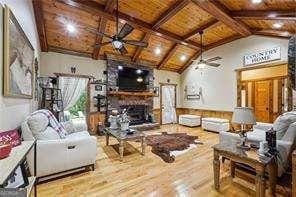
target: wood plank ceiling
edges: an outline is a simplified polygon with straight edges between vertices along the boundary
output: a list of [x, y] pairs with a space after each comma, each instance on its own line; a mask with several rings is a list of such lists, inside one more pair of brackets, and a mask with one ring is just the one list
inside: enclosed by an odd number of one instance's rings
[[[204, 31], [204, 49], [208, 50], [218, 46], [253, 34], [287, 39], [296, 32], [296, 0], [264, 0], [260, 3], [255, 4], [250, 0], [164, 0], [119, 0], [120, 29], [126, 21], [136, 29], [126, 39], [142, 40], [148, 42], [148, 48], [141, 48], [127, 45], [127, 56], [133, 61], [145, 60], [151, 62], [156, 68], [182, 73], [200, 54], [200, 44], [199, 31]], [[103, 59], [106, 53], [115, 53], [111, 45], [106, 45], [99, 48], [93, 48], [93, 44], [107, 41], [105, 37], [100, 36], [85, 30], [86, 27], [96, 29], [110, 35], [114, 35], [116, 30], [115, 15], [116, 0], [33, 0], [34, 10], [42, 51], [51, 51], [89, 57], [96, 59]], [[71, 23], [76, 29], [75, 33], [69, 33], [66, 27]]]

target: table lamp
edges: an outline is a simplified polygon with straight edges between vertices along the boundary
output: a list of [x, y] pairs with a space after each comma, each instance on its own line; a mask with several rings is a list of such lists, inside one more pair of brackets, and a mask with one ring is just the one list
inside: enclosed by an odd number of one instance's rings
[[240, 142], [237, 146], [240, 148], [248, 150], [250, 147], [246, 145], [246, 141], [247, 137], [246, 132], [248, 131], [246, 126], [248, 125], [252, 125], [256, 124], [256, 120], [253, 112], [253, 108], [245, 107], [236, 107], [234, 110], [233, 116], [232, 119], [232, 123], [239, 124], [241, 125], [240, 133], [239, 134], [241, 138], [241, 144]]

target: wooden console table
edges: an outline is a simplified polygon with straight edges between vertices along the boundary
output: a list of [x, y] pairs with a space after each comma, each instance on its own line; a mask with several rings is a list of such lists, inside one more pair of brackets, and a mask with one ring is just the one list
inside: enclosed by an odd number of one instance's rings
[[246, 151], [240, 148], [236, 148], [236, 144], [226, 143], [221, 143], [213, 146], [214, 152], [213, 166], [214, 176], [214, 185], [216, 190], [219, 190], [220, 185], [219, 181], [220, 177], [220, 157], [224, 157], [229, 159], [231, 164], [231, 176], [234, 177], [234, 173], [235, 167], [234, 169], [235, 162], [247, 165], [255, 169], [256, 173], [256, 178], [255, 182], [256, 190], [256, 196], [261, 197], [265, 196], [266, 181], [265, 173], [267, 169], [269, 173], [269, 184], [270, 192], [271, 196], [275, 196], [276, 183], [277, 177], [277, 165], [275, 156], [269, 157], [260, 157], [255, 150]]

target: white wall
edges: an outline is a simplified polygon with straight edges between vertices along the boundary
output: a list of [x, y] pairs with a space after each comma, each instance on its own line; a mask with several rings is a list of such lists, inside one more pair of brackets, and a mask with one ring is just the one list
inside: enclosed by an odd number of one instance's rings
[[[154, 82], [154, 86], [160, 87], [160, 84], [158, 83], [168, 83], [168, 79], [169, 79], [170, 82], [169, 83], [175, 84], [177, 84], [177, 107], [181, 107], [182, 106], [182, 102], [181, 83], [181, 76], [179, 73], [168, 71], [154, 69], [154, 78], [155, 76]], [[160, 107], [160, 97], [154, 97], [154, 109], [159, 109]]]
[[74, 66], [76, 67], [76, 74], [90, 75], [96, 78], [97, 79], [101, 79], [106, 77], [103, 75], [103, 71], [106, 70], [106, 61], [102, 60], [94, 60], [90, 58], [81, 57], [70, 55], [63, 54], [59, 53], [50, 52], [46, 53], [47, 52], [42, 52], [41, 55], [40, 60], [41, 58], [40, 64], [41, 64], [40, 68], [40, 72], [41, 76], [53, 76], [53, 73], [71, 73], [71, 72], [70, 68]]
[[[36, 102], [33, 100], [27, 99], [11, 98], [3, 97], [3, 9], [0, 9], [0, 62], [0, 74], [1, 78], [0, 83], [0, 131], [11, 129], [18, 127], [25, 117], [29, 115], [36, 107]], [[8, 5], [14, 14], [27, 36], [35, 50], [35, 55], [39, 60], [39, 55], [40, 51], [39, 42], [38, 36], [36, 28], [35, 21], [32, 4], [31, 0], [0, 0], [0, 4], [2, 7], [5, 3]]]
[[277, 46], [281, 47], [281, 61], [287, 61], [287, 56], [288, 40], [271, 38], [256, 36], [250, 36], [250, 37], [241, 39], [213, 49], [208, 51], [204, 55], [205, 60], [210, 57], [219, 56], [223, 58], [220, 62], [221, 66], [217, 68], [211, 67], [206, 67], [203, 71], [195, 70], [195, 66], [192, 65], [181, 74], [182, 94], [186, 85], [191, 84], [196, 84], [202, 87], [203, 96], [201, 100], [187, 100], [183, 98], [183, 107], [188, 108], [204, 109], [213, 110], [232, 111], [236, 104], [236, 74], [235, 69], [243, 67], [243, 56], [247, 54], [263, 50]]

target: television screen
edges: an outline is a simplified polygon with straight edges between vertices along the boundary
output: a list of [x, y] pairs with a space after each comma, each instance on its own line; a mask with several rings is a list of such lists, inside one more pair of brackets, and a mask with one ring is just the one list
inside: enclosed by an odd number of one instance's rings
[[119, 90], [124, 91], [147, 91], [148, 89], [149, 80], [148, 78], [149, 72], [148, 70], [144, 70], [127, 67], [120, 67], [120, 69], [118, 69], [118, 77], [117, 84], [119, 88]]

